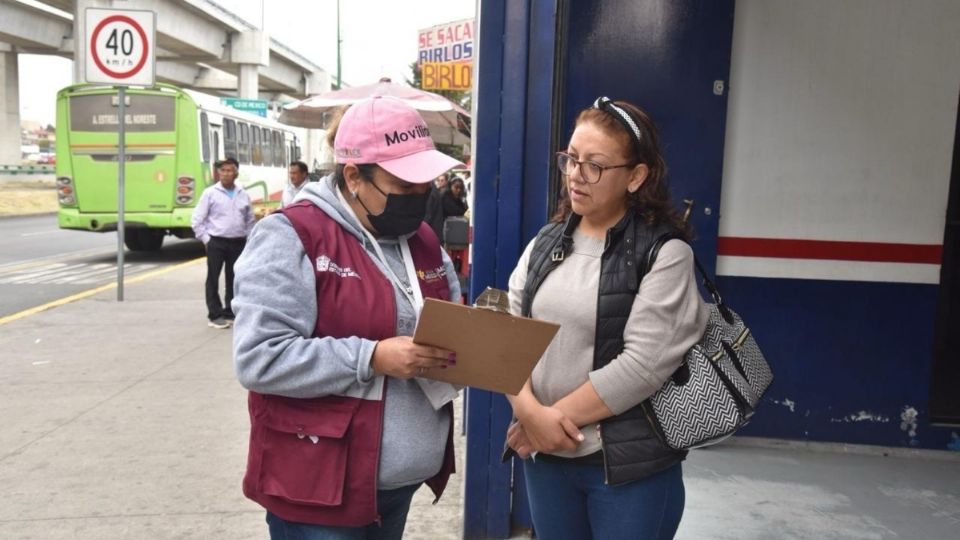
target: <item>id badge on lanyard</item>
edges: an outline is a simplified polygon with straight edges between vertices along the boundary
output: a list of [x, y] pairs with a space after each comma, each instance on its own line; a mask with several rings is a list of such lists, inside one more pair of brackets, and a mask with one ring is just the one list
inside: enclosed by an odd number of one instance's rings
[[383, 265], [386, 269], [391, 280], [404, 294], [414, 308], [418, 318], [423, 307], [424, 301], [408, 242], [406, 238], [398, 238], [398, 241], [408, 280], [409, 286], [395, 273], [385, 257], [379, 244], [365, 228], [364, 231], [371, 240], [378, 257]]

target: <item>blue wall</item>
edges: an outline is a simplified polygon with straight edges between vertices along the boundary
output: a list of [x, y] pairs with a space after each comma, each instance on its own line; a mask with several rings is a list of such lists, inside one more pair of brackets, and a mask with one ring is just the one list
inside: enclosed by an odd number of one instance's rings
[[[751, 424], [740, 432], [744, 435], [852, 443], [946, 449], [954, 430], [929, 425], [928, 405], [934, 322], [938, 285], [755, 278], [721, 276], [718, 281], [725, 300], [746, 319], [775, 373], [775, 380]], [[901, 427], [901, 415], [910, 407], [918, 412], [915, 437]]]

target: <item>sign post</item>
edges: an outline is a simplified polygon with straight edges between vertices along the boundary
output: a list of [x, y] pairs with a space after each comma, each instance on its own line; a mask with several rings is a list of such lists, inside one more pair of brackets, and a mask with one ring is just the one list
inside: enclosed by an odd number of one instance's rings
[[117, 301], [123, 301], [125, 218], [125, 137], [127, 96], [126, 89], [130, 85], [151, 86], [155, 83], [155, 37], [156, 15], [153, 11], [88, 8], [85, 12], [87, 54], [85, 60], [86, 82], [114, 85], [118, 90], [117, 102], [118, 114], [118, 198]]
[[118, 127], [118, 212], [117, 235], [118, 244], [117, 253], [117, 301], [123, 301], [124, 295], [125, 235], [125, 157], [125, 118], [126, 86], [118, 86], [118, 114], [119, 118]]

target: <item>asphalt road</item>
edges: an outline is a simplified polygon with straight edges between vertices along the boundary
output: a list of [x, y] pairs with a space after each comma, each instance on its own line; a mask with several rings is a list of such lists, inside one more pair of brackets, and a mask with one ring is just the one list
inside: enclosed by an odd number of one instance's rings
[[[0, 317], [8, 315], [106, 284], [116, 282], [117, 233], [96, 233], [58, 229], [56, 215], [0, 218]], [[124, 272], [127, 277], [203, 256], [203, 247], [197, 240], [182, 240], [168, 236], [161, 251], [149, 253], [125, 251]], [[202, 284], [198, 284], [198, 294], [202, 294]]]

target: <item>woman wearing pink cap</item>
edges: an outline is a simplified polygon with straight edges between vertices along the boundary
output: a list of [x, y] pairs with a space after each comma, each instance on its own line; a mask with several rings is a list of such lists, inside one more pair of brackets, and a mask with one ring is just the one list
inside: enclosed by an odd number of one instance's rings
[[411, 339], [424, 298], [460, 299], [460, 286], [452, 264], [432, 230], [422, 222], [430, 181], [460, 163], [436, 151], [425, 122], [414, 109], [395, 99], [380, 96], [351, 105], [340, 122], [334, 145], [337, 167], [334, 174], [301, 190], [292, 204], [258, 223], [236, 268], [234, 346], [237, 377], [248, 390], [251, 431], [247, 471], [242, 485], [246, 496], [265, 507], [271, 538], [400, 539], [413, 493], [425, 482], [439, 498], [453, 469], [452, 402], [458, 390], [447, 384], [420, 377], [426, 370], [452, 368], [456, 361], [452, 351], [414, 344]]
[[[587, 539], [668, 539], [674, 536], [684, 510], [684, 492], [681, 463], [687, 453], [667, 447], [650, 421], [647, 401], [681, 365], [684, 353], [702, 337], [708, 315], [695, 281], [693, 252], [684, 240], [689, 235], [670, 198], [666, 182], [666, 168], [654, 123], [646, 112], [631, 103], [601, 98], [579, 114], [567, 148], [556, 156], [567, 196], [558, 215], [529, 244], [508, 282], [512, 312], [558, 322], [562, 326], [518, 396], [509, 396], [517, 421], [508, 430], [508, 445], [524, 460], [524, 471], [536, 536], [544, 540]], [[665, 240], [655, 257], [646, 257], [659, 238]]]

